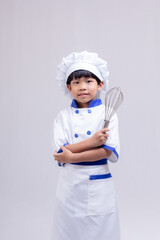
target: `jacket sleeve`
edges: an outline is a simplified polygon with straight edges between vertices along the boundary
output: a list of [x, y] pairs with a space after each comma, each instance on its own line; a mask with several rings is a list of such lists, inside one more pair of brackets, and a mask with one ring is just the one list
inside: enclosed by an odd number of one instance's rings
[[120, 146], [119, 141], [118, 125], [118, 121], [117, 114], [114, 114], [110, 121], [110, 122], [108, 127], [110, 131], [109, 132], [109, 136], [105, 144], [101, 146], [104, 148], [112, 151], [111, 155], [107, 158], [112, 162], [117, 162], [117, 161], [119, 157]]
[[60, 146], [64, 146], [68, 144], [67, 134], [66, 133], [64, 121], [64, 117], [61, 113], [61, 111], [57, 116], [54, 121], [53, 128], [53, 141], [52, 146], [54, 150], [56, 146], [56, 151], [60, 151]]

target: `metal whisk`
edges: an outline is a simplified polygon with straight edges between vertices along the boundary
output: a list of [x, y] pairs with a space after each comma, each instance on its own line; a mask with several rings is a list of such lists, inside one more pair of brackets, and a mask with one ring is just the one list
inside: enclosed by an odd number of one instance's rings
[[114, 113], [117, 111], [123, 100], [123, 95], [120, 89], [121, 88], [115, 87], [110, 89], [109, 89], [106, 94], [105, 97], [105, 113], [104, 128], [107, 128], [109, 124], [109, 122]]

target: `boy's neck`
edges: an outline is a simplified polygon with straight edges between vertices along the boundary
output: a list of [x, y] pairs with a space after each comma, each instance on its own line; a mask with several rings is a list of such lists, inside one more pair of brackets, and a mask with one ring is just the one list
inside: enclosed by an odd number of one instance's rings
[[83, 103], [80, 103], [76, 101], [77, 103], [77, 107], [80, 108], [88, 108], [89, 105], [91, 101]]

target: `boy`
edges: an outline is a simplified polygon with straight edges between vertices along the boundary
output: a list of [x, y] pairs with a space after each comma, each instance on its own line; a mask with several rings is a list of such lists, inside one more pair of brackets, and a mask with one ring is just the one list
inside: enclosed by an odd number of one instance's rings
[[78, 53], [72, 53], [63, 60], [59, 67], [57, 78], [61, 86], [64, 86], [73, 97], [72, 104], [65, 109], [60, 111], [54, 123], [54, 136], [56, 147], [58, 151], [54, 153], [54, 158], [60, 165], [63, 164], [59, 177], [56, 194], [57, 198], [55, 217], [55, 223], [54, 240], [61, 240], [84, 239], [91, 240], [97, 239], [106, 240], [120, 240], [118, 212], [113, 181], [108, 165], [108, 160], [115, 163], [118, 159], [119, 148], [118, 125], [118, 121], [116, 113], [112, 118], [109, 125], [109, 129], [103, 129], [104, 121], [104, 114], [105, 108], [101, 101], [97, 96], [103, 87], [107, 87], [107, 78], [108, 74], [106, 62], [96, 56], [98, 54], [85, 52]]

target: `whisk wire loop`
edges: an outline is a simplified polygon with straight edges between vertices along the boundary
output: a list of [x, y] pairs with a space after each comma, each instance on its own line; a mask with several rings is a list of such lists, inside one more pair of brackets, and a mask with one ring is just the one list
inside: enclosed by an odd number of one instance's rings
[[109, 122], [112, 117], [116, 112], [120, 106], [123, 100], [123, 95], [119, 87], [116, 87], [109, 89], [106, 94], [105, 97], [105, 121], [104, 125], [105, 129], [107, 126], [108, 128]]

